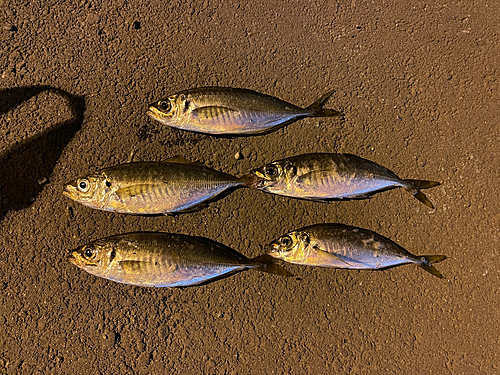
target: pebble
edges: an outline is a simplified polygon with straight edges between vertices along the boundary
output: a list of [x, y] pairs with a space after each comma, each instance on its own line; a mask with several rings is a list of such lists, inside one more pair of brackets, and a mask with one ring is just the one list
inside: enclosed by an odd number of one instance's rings
[[236, 160], [240, 160], [244, 158], [243, 154], [241, 152], [237, 152], [234, 156]]
[[14, 32], [18, 31], [18, 30], [17, 26], [13, 25], [6, 25], [2, 28], [6, 31]]
[[252, 148], [248, 146], [243, 149], [241, 153], [242, 153], [242, 155], [246, 158], [250, 157], [252, 153]]

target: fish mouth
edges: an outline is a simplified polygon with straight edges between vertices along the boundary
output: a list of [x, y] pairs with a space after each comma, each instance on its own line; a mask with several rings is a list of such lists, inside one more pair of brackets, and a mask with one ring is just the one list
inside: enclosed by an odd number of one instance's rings
[[257, 178], [261, 179], [265, 179], [265, 175], [257, 169], [255, 169], [251, 171], [250, 174], [255, 176]]
[[245, 181], [244, 186], [254, 188], [259, 188], [262, 183], [262, 182], [254, 173], [251, 172], [240, 178]]
[[75, 256], [75, 252], [73, 251], [72, 250], [68, 256], [67, 255], [67, 260], [73, 264], [77, 265], [77, 258]]
[[73, 182], [65, 184], [63, 188], [62, 195], [69, 198], [72, 198], [72, 194], [71, 189], [75, 189], [76, 187], [76, 182]]
[[78, 250], [71, 250], [69, 255], [67, 256], [67, 260], [71, 263], [80, 268], [85, 267], [95, 267], [98, 265], [89, 262], [82, 258], [79, 254]]
[[279, 253], [279, 244], [274, 241], [268, 244], [264, 247], [268, 249], [266, 253], [271, 256], [274, 257]]
[[151, 118], [156, 119], [157, 117], [154, 112], [150, 109], [149, 108], [146, 112], [147, 115]]
[[265, 187], [266, 179], [265, 177], [262, 173], [257, 170], [254, 170], [244, 176], [245, 179], [249, 181], [246, 186], [259, 189]]
[[161, 112], [155, 107], [152, 104], [148, 109], [146, 113], [147, 115], [153, 119], [157, 120], [161, 120], [162, 116]]

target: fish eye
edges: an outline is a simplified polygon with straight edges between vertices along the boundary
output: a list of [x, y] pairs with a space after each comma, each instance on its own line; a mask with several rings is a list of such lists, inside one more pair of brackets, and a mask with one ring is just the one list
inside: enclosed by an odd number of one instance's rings
[[84, 256], [88, 259], [91, 259], [93, 255], [93, 252], [91, 248], [86, 248], [84, 252]]
[[291, 245], [293, 241], [292, 240], [290, 237], [291, 236], [283, 236], [285, 237], [281, 237], [280, 240], [281, 245], [287, 247]]
[[277, 167], [273, 166], [270, 166], [265, 169], [265, 174], [268, 176], [273, 177], [277, 175], [278, 174], [278, 170]]
[[165, 111], [170, 111], [171, 107], [171, 105], [169, 101], [160, 101], [158, 104], [161, 109]]
[[79, 179], [77, 183], [77, 187], [81, 192], [85, 193], [89, 191], [91, 185], [89, 181], [86, 179]]

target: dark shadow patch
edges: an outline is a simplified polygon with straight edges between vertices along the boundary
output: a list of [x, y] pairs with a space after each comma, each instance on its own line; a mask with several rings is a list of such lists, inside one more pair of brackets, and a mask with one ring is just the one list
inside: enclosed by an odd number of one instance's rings
[[0, 219], [4, 217], [6, 213], [12, 210], [19, 210], [30, 206], [44, 186], [38, 182], [50, 175], [64, 148], [80, 129], [83, 123], [85, 104], [84, 98], [50, 86], [31, 86], [27, 87], [11, 88], [0, 90], [0, 114], [4, 114], [20, 105], [31, 98], [45, 91], [56, 93], [66, 99], [73, 115], [71, 119], [54, 125], [29, 138], [23, 140], [13, 145], [0, 155], [0, 197], [1, 201], [0, 212]]

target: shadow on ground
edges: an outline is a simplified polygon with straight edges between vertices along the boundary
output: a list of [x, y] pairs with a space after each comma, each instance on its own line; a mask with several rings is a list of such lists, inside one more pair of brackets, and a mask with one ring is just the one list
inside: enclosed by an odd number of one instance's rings
[[0, 114], [6, 113], [33, 97], [45, 91], [56, 93], [66, 99], [73, 115], [71, 119], [57, 124], [33, 136], [13, 145], [0, 155], [0, 221], [10, 210], [18, 210], [29, 207], [43, 188], [44, 184], [51, 173], [64, 148], [82, 126], [85, 107], [85, 101], [83, 97], [73, 95], [63, 90], [48, 86], [26, 86], [28, 87], [11, 88], [0, 90]]

